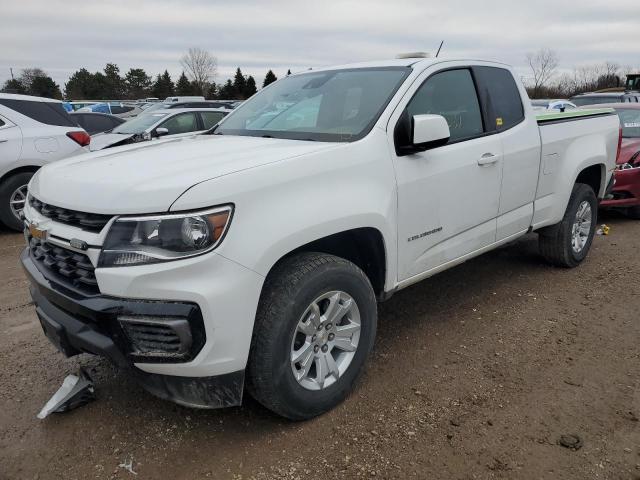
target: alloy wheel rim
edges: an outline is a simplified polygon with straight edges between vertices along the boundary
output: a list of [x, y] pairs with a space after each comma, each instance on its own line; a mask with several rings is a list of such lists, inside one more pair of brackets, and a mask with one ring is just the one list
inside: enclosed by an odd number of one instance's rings
[[27, 198], [28, 192], [28, 185], [22, 185], [13, 192], [10, 198], [9, 202], [11, 211], [15, 217], [19, 220], [21, 220], [20, 216], [25, 206]]
[[360, 312], [354, 299], [344, 291], [330, 291], [316, 298], [306, 309], [296, 326], [291, 345], [290, 362], [294, 377], [301, 386], [309, 390], [322, 390], [335, 383], [345, 372], [353, 360], [359, 344], [361, 327]]
[[586, 201], [582, 201], [578, 207], [572, 228], [572, 248], [575, 253], [581, 253], [587, 243], [592, 226], [592, 212], [591, 205]]

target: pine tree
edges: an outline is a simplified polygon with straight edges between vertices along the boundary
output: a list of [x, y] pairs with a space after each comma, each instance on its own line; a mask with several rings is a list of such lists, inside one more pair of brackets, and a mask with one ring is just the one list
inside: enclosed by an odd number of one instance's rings
[[104, 69], [104, 83], [105, 89], [100, 98], [113, 99], [119, 99], [123, 98], [125, 91], [124, 82], [119, 73], [119, 67], [115, 64], [111, 63], [107, 63]]
[[219, 93], [218, 86], [214, 83], [216, 82], [212, 82], [209, 87], [206, 97], [208, 99], [215, 99], [219, 98]]
[[235, 89], [233, 98], [238, 99], [242, 99], [246, 88], [246, 80], [242, 73], [240, 68], [238, 67], [235, 74], [233, 83], [234, 91]]
[[5, 83], [1, 91], [7, 93], [22, 94], [27, 94], [26, 90], [18, 79], [8, 79]]
[[222, 86], [220, 87], [218, 97], [223, 100], [230, 100], [235, 98], [235, 91], [234, 86], [231, 80], [229, 78], [226, 83]]
[[264, 87], [263, 88], [276, 81], [278, 79], [277, 78], [273, 71], [270, 69], [265, 76], [262, 87]]
[[158, 74], [152, 88], [152, 95], [160, 99], [164, 99], [168, 97], [173, 95], [175, 87], [167, 70], [162, 74]]
[[188, 79], [183, 71], [177, 82], [175, 86], [175, 91], [176, 95], [181, 96], [185, 96], [192, 95], [192, 87], [191, 83]]
[[50, 76], [38, 76], [33, 79], [28, 93], [31, 95], [42, 97], [58, 99], [62, 99], [62, 95], [59, 87]]
[[151, 87], [151, 79], [142, 68], [131, 68], [125, 76], [125, 82], [127, 90], [127, 96], [132, 99], [137, 99], [146, 97], [150, 91]]
[[257, 89], [255, 79], [251, 76], [249, 76], [246, 80], [245, 88], [242, 95], [244, 99], [246, 99], [250, 97], [256, 93]]

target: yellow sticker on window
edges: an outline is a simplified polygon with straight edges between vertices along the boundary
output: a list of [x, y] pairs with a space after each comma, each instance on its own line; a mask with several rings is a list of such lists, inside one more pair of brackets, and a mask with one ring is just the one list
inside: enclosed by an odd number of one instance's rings
[[496, 124], [497, 126], [501, 126], [503, 125], [503, 121], [502, 117], [497, 117], [496, 120]]

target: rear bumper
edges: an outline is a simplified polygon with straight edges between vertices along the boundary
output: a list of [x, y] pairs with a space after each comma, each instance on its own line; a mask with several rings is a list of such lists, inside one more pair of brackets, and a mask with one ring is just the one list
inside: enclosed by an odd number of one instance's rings
[[197, 304], [185, 302], [164, 302], [122, 299], [104, 295], [88, 296], [81, 295], [49, 280], [40, 272], [25, 248], [21, 256], [21, 262], [30, 281], [30, 291], [36, 307], [36, 312], [45, 334], [54, 345], [68, 357], [84, 352], [105, 357], [118, 366], [132, 372], [144, 388], [157, 396], [191, 407], [210, 408], [233, 406], [241, 404], [244, 376], [244, 370], [214, 376], [192, 377], [146, 373], [136, 367], [147, 361], [157, 363], [177, 361], [175, 357], [158, 357], [148, 358], [136, 349], [131, 338], [120, 324], [119, 317], [151, 317], [161, 315], [165, 317], [178, 317], [188, 319], [190, 327], [190, 350], [182, 359], [187, 361], [198, 354], [205, 342], [201, 313]]
[[614, 175], [615, 177], [615, 184], [612, 189], [611, 194], [613, 198], [606, 199], [601, 202], [601, 206], [605, 208], [622, 208], [636, 206], [640, 205], [640, 168], [624, 170], [616, 170]]

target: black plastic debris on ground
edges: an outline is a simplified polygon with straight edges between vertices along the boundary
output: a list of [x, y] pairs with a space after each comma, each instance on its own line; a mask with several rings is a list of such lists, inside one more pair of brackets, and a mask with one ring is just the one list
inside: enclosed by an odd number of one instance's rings
[[558, 444], [564, 447], [575, 451], [580, 449], [582, 446], [582, 441], [579, 436], [574, 434], [568, 435], [561, 435], [558, 441]]
[[45, 405], [37, 416], [38, 419], [43, 419], [51, 413], [63, 413], [74, 409], [86, 404], [95, 399], [95, 391], [93, 381], [82, 367], [78, 375], [68, 375], [64, 380], [62, 385], [58, 390]]

